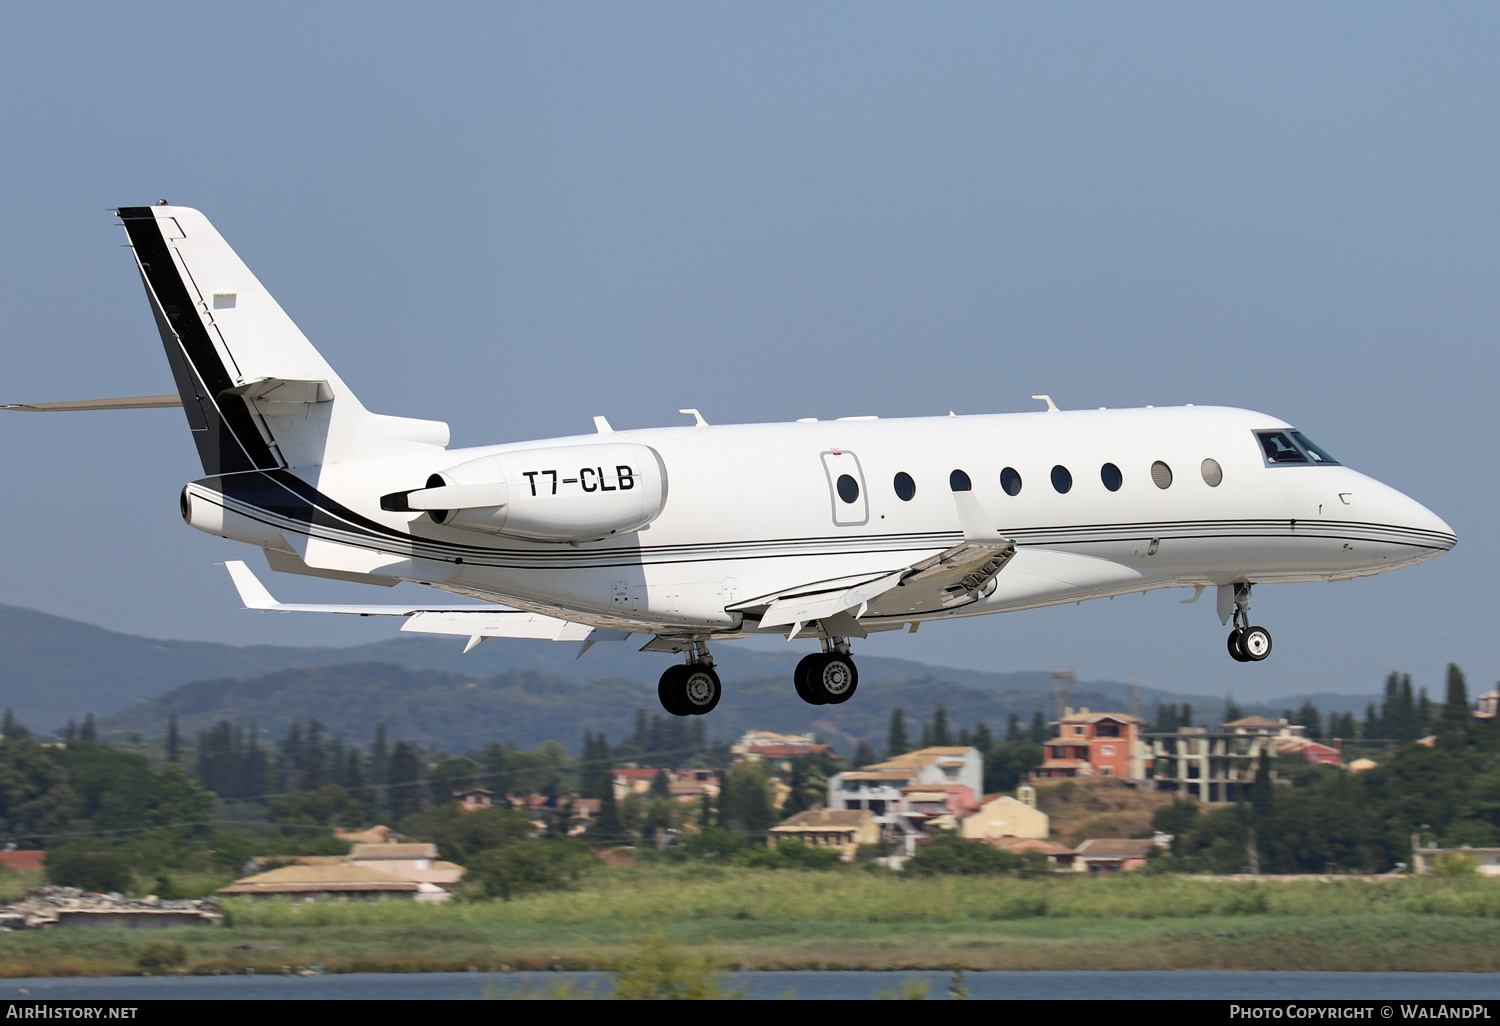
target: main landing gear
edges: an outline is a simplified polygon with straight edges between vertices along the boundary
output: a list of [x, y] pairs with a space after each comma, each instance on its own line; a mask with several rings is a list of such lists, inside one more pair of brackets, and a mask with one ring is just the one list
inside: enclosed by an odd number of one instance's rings
[[801, 659], [794, 672], [794, 683], [798, 697], [812, 705], [841, 704], [849, 700], [855, 693], [858, 683], [858, 672], [850, 653], [850, 648], [845, 638], [832, 638], [823, 641], [824, 650]]
[[1260, 661], [1268, 657], [1272, 648], [1271, 634], [1265, 627], [1249, 625], [1249, 601], [1252, 584], [1235, 584], [1234, 589], [1235, 610], [1233, 616], [1234, 627], [1227, 638], [1227, 646], [1230, 656], [1239, 662]]
[[719, 703], [722, 693], [722, 686], [706, 644], [694, 642], [685, 665], [672, 666], [661, 675], [658, 687], [658, 697], [664, 709], [674, 716], [702, 715], [712, 711]]

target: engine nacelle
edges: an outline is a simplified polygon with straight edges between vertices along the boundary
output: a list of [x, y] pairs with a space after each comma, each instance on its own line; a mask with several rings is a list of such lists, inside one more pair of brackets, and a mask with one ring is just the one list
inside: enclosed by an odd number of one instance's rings
[[427, 488], [408, 493], [405, 501], [411, 510], [427, 510], [434, 523], [531, 540], [562, 542], [593, 541], [641, 529], [660, 515], [667, 497], [666, 469], [655, 449], [636, 443], [618, 442], [512, 451], [472, 460], [430, 477]]

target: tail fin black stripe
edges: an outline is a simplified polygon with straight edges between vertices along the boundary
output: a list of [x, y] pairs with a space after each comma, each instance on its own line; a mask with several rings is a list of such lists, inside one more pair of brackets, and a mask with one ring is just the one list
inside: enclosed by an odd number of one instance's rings
[[282, 463], [259, 431], [252, 408], [244, 397], [226, 393], [235, 383], [224, 366], [180, 274], [151, 207], [126, 207], [118, 210], [139, 263], [165, 350], [191, 427], [205, 473], [212, 475], [278, 468]]

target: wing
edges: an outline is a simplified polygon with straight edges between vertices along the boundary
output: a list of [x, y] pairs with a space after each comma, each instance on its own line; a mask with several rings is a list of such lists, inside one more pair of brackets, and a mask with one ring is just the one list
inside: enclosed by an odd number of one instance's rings
[[849, 587], [784, 595], [770, 602], [760, 620], [761, 628], [792, 624], [789, 637], [796, 637], [804, 625], [818, 619], [829, 632], [863, 637], [867, 633], [857, 623], [863, 616], [892, 617], [945, 610], [976, 601], [1015, 555], [1014, 541], [999, 536], [998, 530], [987, 525], [987, 516], [971, 492], [954, 492], [964, 540], [949, 549], [901, 569]]
[[288, 612], [314, 612], [369, 616], [400, 616], [408, 618], [400, 629], [405, 632], [467, 636], [470, 640], [465, 652], [490, 637], [584, 642], [587, 647], [597, 641], [626, 639], [632, 632], [599, 628], [527, 611], [495, 606], [482, 606], [294, 604], [278, 602], [243, 561], [228, 561], [225, 565], [246, 609]]

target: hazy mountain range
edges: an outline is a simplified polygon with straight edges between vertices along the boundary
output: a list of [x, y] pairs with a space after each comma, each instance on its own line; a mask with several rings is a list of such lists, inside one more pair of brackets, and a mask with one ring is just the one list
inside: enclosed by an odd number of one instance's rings
[[[662, 669], [677, 657], [636, 652], [637, 644], [603, 643], [577, 659], [578, 645], [535, 641], [489, 641], [465, 656], [458, 638], [401, 637], [353, 647], [238, 646], [141, 638], [23, 608], [0, 605], [0, 703], [36, 730], [50, 731], [93, 712], [103, 732], [159, 736], [174, 712], [186, 737], [221, 719], [256, 723], [276, 736], [293, 719], [317, 718], [350, 741], [368, 740], [376, 722], [387, 722], [391, 735], [457, 751], [500, 739], [529, 747], [550, 738], [575, 748], [585, 730], [602, 731], [617, 739], [631, 728], [636, 708], [658, 713], [654, 682]], [[809, 707], [795, 698], [789, 676], [804, 647], [774, 653], [722, 644], [716, 648], [726, 696], [708, 722], [712, 737], [733, 737], [745, 729], [817, 730], [846, 745], [859, 738], [883, 739], [891, 709], [899, 705], [911, 720], [927, 720], [938, 703], [946, 706], [954, 729], [984, 721], [999, 734], [1013, 711], [1027, 720], [1038, 708], [1050, 716], [1053, 706], [1048, 671], [989, 673], [880, 657], [861, 657], [859, 695], [843, 707]], [[1129, 711], [1130, 686], [1116, 681], [1075, 681], [1069, 692], [1071, 705]], [[1141, 713], [1149, 717], [1159, 702], [1191, 703], [1200, 724], [1221, 716], [1224, 696], [1181, 694], [1141, 686], [1138, 697]], [[1362, 710], [1375, 697], [1323, 694], [1241, 705], [1273, 716], [1310, 698], [1324, 711]]]

